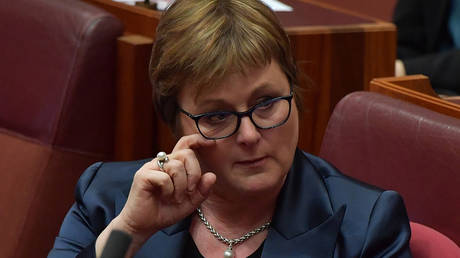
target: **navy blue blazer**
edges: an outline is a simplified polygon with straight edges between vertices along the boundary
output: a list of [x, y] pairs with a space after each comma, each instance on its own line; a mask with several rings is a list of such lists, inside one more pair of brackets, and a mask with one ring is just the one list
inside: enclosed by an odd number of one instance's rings
[[[295, 155], [294, 161], [280, 194], [271, 226], [263, 246], [262, 258], [275, 257], [411, 257], [409, 247], [410, 231], [409, 222], [403, 202], [399, 194], [393, 191], [384, 191], [357, 181], [342, 174], [335, 168], [320, 158], [298, 150]], [[98, 235], [121, 210], [126, 202], [134, 174], [146, 161], [97, 163], [88, 168], [79, 180], [76, 190], [76, 201], [66, 216], [54, 245], [48, 256], [52, 258], [81, 257], [94, 257], [94, 243]], [[190, 237], [188, 230], [191, 216], [176, 224], [162, 230], [153, 235], [138, 252], [135, 257], [181, 257], [185, 245]]]

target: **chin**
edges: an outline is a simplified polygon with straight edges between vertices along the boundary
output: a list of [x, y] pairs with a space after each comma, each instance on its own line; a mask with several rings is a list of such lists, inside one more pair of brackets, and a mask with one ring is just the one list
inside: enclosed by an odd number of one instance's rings
[[264, 170], [267, 172], [257, 173], [252, 173], [251, 175], [247, 175], [243, 177], [239, 177], [231, 180], [236, 183], [233, 187], [237, 192], [246, 195], [252, 195], [269, 194], [279, 190], [282, 186], [284, 182], [286, 175], [284, 174], [280, 174], [279, 170], [274, 171], [270, 171]]

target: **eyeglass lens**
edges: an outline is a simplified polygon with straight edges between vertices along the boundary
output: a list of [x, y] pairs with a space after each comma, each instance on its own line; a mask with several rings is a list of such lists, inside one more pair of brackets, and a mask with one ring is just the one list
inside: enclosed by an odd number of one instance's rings
[[[284, 123], [288, 118], [290, 110], [290, 101], [287, 99], [273, 99], [261, 103], [255, 106], [250, 115], [251, 119], [256, 126], [264, 129], [276, 127]], [[197, 124], [200, 131], [205, 137], [217, 139], [226, 137], [231, 135], [238, 130], [239, 124], [239, 119], [237, 114], [230, 112], [218, 112], [214, 113], [208, 114], [199, 119]]]

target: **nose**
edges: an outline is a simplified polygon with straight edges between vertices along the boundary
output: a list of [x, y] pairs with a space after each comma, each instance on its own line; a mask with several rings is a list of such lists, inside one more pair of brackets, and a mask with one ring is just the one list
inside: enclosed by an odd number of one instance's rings
[[260, 140], [261, 136], [259, 129], [252, 122], [249, 117], [243, 117], [241, 120], [240, 126], [237, 133], [237, 141], [239, 144], [250, 145], [257, 143]]

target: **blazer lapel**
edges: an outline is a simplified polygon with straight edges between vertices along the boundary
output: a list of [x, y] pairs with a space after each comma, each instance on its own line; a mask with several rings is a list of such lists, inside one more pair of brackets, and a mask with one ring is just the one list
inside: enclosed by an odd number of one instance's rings
[[293, 166], [288, 175], [284, 186], [279, 197], [276, 211], [272, 222], [272, 226], [268, 234], [263, 250], [262, 257], [266, 258], [273, 257], [333, 257], [338, 235], [347, 206], [341, 206], [335, 212], [330, 201], [328, 193], [322, 178], [309, 161], [300, 151], [297, 151]]
[[318, 226], [292, 238], [287, 238], [275, 229], [271, 229], [265, 243], [262, 256], [264, 258], [287, 257], [333, 257], [335, 249], [337, 238], [345, 211], [345, 207], [343, 205], [339, 211], [330, 217], [324, 222]]
[[190, 236], [188, 230], [191, 220], [189, 216], [187, 218], [178, 223], [173, 225], [158, 232], [151, 237], [143, 246], [134, 257], [139, 258], [148, 258], [152, 257], [165, 258], [178, 258], [183, 257], [183, 253], [185, 246], [189, 240]]

